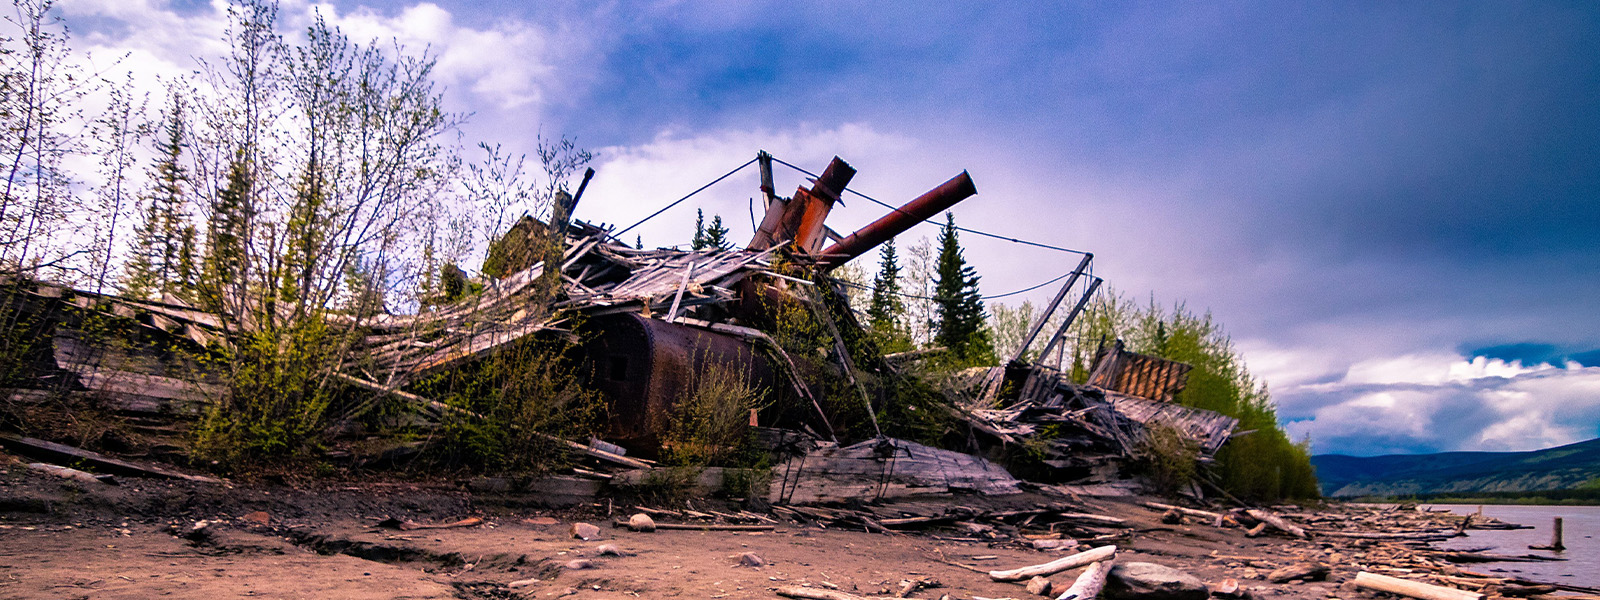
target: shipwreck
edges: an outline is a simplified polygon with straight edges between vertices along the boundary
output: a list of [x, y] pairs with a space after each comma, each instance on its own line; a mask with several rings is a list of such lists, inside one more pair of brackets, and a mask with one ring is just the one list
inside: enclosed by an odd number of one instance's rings
[[[765, 211], [757, 231], [743, 248], [695, 251], [631, 248], [610, 228], [577, 220], [584, 187], [574, 195], [558, 194], [549, 223], [524, 216], [496, 245], [499, 277], [485, 277], [482, 290], [408, 314], [379, 314], [364, 318], [354, 360], [328, 375], [349, 390], [336, 420], [347, 425], [384, 400], [409, 404], [418, 420], [435, 421], [466, 412], [415, 392], [418, 381], [478, 361], [531, 336], [564, 336], [582, 358], [587, 385], [605, 398], [607, 428], [599, 439], [559, 441], [603, 470], [651, 469], [660, 446], [660, 418], [709, 365], [731, 366], [762, 390], [786, 397], [787, 413], [751, 414], [751, 425], [776, 455], [769, 499], [781, 502], [959, 492], [1014, 494], [1023, 484], [1004, 467], [1018, 446], [1030, 443], [1040, 458], [1025, 477], [1045, 485], [1124, 485], [1119, 466], [1139, 453], [1139, 439], [1156, 423], [1181, 431], [1208, 458], [1235, 433], [1235, 419], [1172, 402], [1185, 383], [1189, 366], [1127, 351], [1114, 342], [1100, 349], [1087, 382], [1077, 383], [1056, 369], [1022, 359], [1039, 339], [1048, 357], [1089, 302], [1100, 281], [1087, 273], [1093, 256], [1085, 255], [1016, 351], [942, 404], [957, 427], [935, 446], [877, 435], [847, 440], [825, 406], [856, 402], [874, 420], [883, 400], [862, 392], [855, 374], [896, 375], [905, 367], [878, 356], [853, 355], [844, 337], [862, 328], [829, 272], [978, 192], [965, 171], [846, 236], [827, 227], [827, 216], [846, 191], [856, 170], [837, 157], [815, 178], [786, 198], [774, 192], [771, 156], [758, 155]], [[157, 301], [63, 287], [40, 281], [17, 281], [6, 311], [29, 315], [34, 339], [27, 377], [12, 377], [3, 393], [14, 403], [41, 403], [64, 396], [103, 407], [150, 431], [171, 431], [228, 392], [225, 383], [186, 357], [231, 340], [241, 332], [214, 315], [172, 299]], [[774, 306], [809, 311], [822, 321], [834, 347], [823, 349], [831, 371], [802, 368], [769, 331]], [[77, 313], [89, 310], [116, 316], [124, 343], [97, 346], [86, 342]], [[1068, 310], [1065, 323], [1047, 337], [1043, 325], [1060, 309]], [[1069, 309], [1062, 306], [1081, 277], [1090, 283]], [[851, 385], [824, 386], [826, 377], [842, 378]], [[607, 481], [613, 476], [586, 469], [581, 472]], [[846, 397], [827, 402], [841, 388]]]

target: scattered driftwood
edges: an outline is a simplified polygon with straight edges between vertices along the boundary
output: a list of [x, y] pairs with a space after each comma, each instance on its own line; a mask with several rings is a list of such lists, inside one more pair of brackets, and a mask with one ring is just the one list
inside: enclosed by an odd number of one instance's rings
[[451, 523], [433, 524], [423, 524], [391, 517], [379, 523], [379, 526], [407, 531], [416, 530], [439, 529], [467, 528], [482, 524], [484, 520], [478, 517], [469, 517]]
[[1102, 546], [1087, 551], [1065, 557], [1046, 563], [1007, 570], [990, 571], [988, 576], [997, 581], [1015, 581], [1028, 579], [1035, 576], [1044, 576], [1098, 562], [1110, 560], [1116, 555], [1117, 546]]
[[1565, 561], [1565, 558], [1548, 557], [1530, 554], [1526, 555], [1506, 555], [1470, 552], [1432, 551], [1424, 554], [1455, 563], [1515, 562], [1546, 562]]
[[1353, 581], [1359, 587], [1417, 598], [1423, 600], [1485, 600], [1485, 594], [1381, 575], [1368, 572], [1360, 572]]
[[[670, 523], [654, 523], [655, 530], [687, 530], [710, 531], [772, 531], [776, 526], [767, 524], [759, 525], [733, 524], [715, 524], [711, 523], [701, 524], [686, 523], [682, 524]], [[629, 521], [618, 520], [613, 523], [614, 528], [629, 528]]]
[[810, 600], [869, 600], [869, 597], [860, 596], [840, 591], [791, 586], [778, 588], [776, 592], [779, 596]]
[[1162, 502], [1138, 502], [1148, 509], [1163, 510], [1178, 510], [1179, 514], [1186, 515], [1186, 517], [1193, 517], [1204, 518], [1210, 522], [1217, 522], [1223, 518], [1221, 512], [1211, 512], [1211, 510], [1185, 509], [1187, 507], [1175, 506], [1172, 504], [1162, 504]]
[[1086, 600], [1096, 598], [1100, 593], [1106, 582], [1107, 576], [1114, 563], [1114, 560], [1105, 560], [1092, 564], [1080, 574], [1071, 586], [1058, 596], [1055, 600]]
[[1415, 540], [1432, 541], [1443, 540], [1455, 537], [1455, 533], [1444, 531], [1412, 532], [1351, 532], [1317, 529], [1309, 532], [1319, 536], [1338, 537], [1356, 539], [1383, 540]]
[[1268, 511], [1259, 509], [1248, 509], [1244, 512], [1250, 516], [1279, 530], [1299, 538], [1307, 538], [1309, 537], [1305, 529], [1290, 523], [1281, 517]]

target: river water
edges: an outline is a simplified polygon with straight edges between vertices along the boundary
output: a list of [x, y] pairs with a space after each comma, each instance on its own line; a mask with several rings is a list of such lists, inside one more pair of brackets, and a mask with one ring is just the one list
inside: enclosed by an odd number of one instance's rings
[[[1536, 529], [1502, 530], [1468, 530], [1469, 535], [1434, 544], [1441, 549], [1491, 548], [1490, 553], [1518, 555], [1531, 554], [1567, 558], [1562, 562], [1503, 562], [1459, 565], [1465, 569], [1481, 572], [1519, 575], [1535, 580], [1600, 588], [1600, 506], [1482, 505], [1482, 514], [1508, 522], [1532, 526]], [[1528, 549], [1529, 545], [1546, 545], [1550, 543], [1553, 517], [1563, 517], [1563, 540], [1566, 550], [1560, 553]], [[1450, 505], [1440, 504], [1429, 507], [1449, 510], [1458, 516], [1478, 512], [1479, 505]]]

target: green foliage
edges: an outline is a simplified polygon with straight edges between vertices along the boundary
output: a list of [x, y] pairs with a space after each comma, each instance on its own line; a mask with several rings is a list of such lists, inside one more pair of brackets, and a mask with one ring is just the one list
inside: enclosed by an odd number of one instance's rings
[[948, 354], [957, 366], [990, 366], [996, 363], [993, 345], [985, 324], [986, 316], [978, 286], [979, 278], [974, 268], [966, 263], [959, 242], [953, 214], [947, 212], [947, 221], [939, 234], [938, 277], [935, 286], [934, 301], [937, 306], [937, 332], [934, 338], [935, 344], [950, 349]]
[[315, 448], [320, 437], [324, 415], [333, 398], [331, 387], [324, 385], [326, 370], [342, 344], [325, 319], [318, 315], [284, 328], [270, 328], [242, 333], [231, 347], [221, 348], [219, 357], [197, 356], [201, 360], [214, 360], [228, 368], [228, 395], [214, 399], [196, 431], [196, 451], [199, 456], [234, 464], [249, 464], [282, 457], [304, 457]]
[[690, 382], [683, 389], [665, 423], [656, 428], [663, 433], [662, 442], [669, 463], [678, 465], [725, 466], [748, 444], [747, 427], [750, 411], [763, 409], [766, 405], [762, 393], [751, 385], [747, 374], [732, 365], [713, 361], [690, 375]]
[[471, 469], [501, 472], [538, 473], [564, 466], [570, 457], [557, 439], [583, 438], [596, 433], [604, 407], [600, 394], [584, 387], [574, 359], [565, 343], [528, 339], [504, 348], [482, 362], [443, 374], [418, 386], [418, 392], [467, 412], [447, 414], [439, 438], [430, 453], [434, 462]]
[[1199, 445], [1172, 426], [1161, 423], [1156, 423], [1147, 428], [1145, 437], [1138, 443], [1136, 467], [1141, 470], [1158, 491], [1167, 495], [1175, 495], [1186, 488], [1195, 480], [1200, 449]]
[[[1168, 310], [1153, 303], [1141, 307], [1109, 290], [1096, 299], [1087, 314], [1072, 327], [1080, 341], [1124, 339], [1131, 351], [1155, 355], [1191, 365], [1187, 386], [1175, 401], [1187, 406], [1215, 411], [1239, 419], [1238, 430], [1254, 432], [1229, 440], [1216, 457], [1215, 474], [1223, 488], [1240, 497], [1263, 500], [1318, 497], [1319, 493], [1309, 458], [1309, 442], [1292, 443], [1278, 422], [1275, 406], [1266, 389], [1249, 374], [1230, 339], [1210, 314], [1195, 314], [1179, 303]], [[1082, 382], [1094, 347], [1080, 342], [1074, 352], [1074, 376]]]

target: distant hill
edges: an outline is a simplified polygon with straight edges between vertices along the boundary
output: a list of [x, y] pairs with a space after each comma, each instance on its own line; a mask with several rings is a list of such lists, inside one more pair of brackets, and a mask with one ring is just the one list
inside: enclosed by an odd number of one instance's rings
[[1386, 496], [1425, 494], [1488, 492], [1512, 492], [1571, 489], [1600, 481], [1600, 438], [1559, 447], [1527, 452], [1453, 452], [1429, 454], [1357, 457], [1335, 454], [1311, 457], [1324, 496], [1333, 497]]

